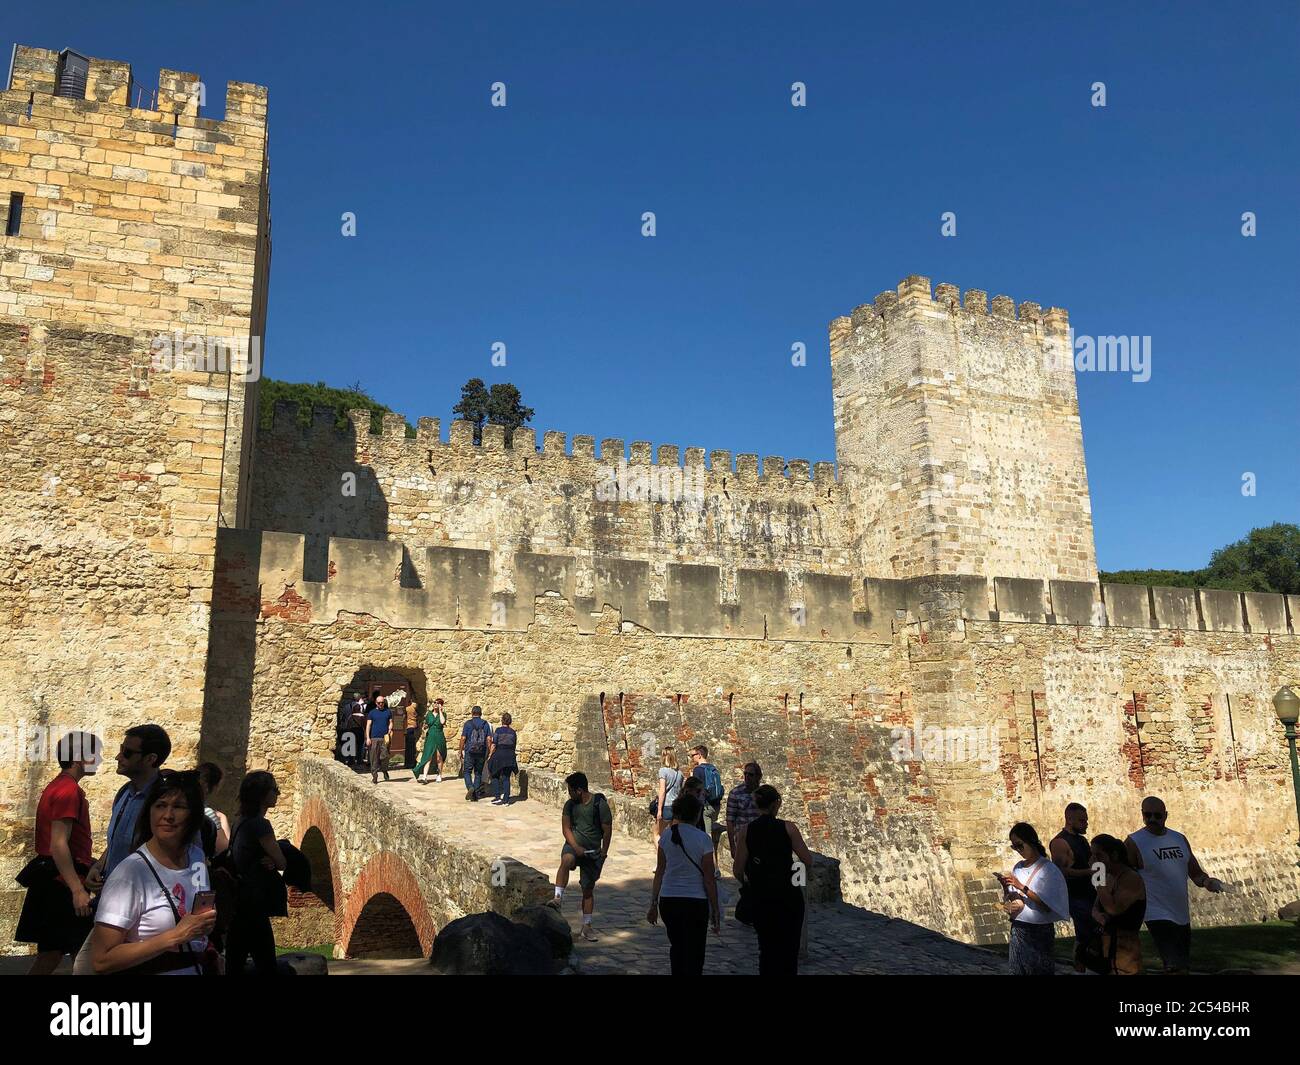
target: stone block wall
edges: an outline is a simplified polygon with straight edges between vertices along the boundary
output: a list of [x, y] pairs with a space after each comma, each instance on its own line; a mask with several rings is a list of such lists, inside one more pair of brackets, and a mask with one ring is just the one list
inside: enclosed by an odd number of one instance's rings
[[445, 440], [438, 418], [421, 418], [416, 439], [406, 439], [401, 417], [386, 417], [381, 434], [371, 434], [369, 412], [354, 412], [348, 429], [336, 430], [334, 412], [318, 408], [311, 429], [299, 426], [295, 404], [280, 404], [272, 428], [259, 431], [251, 526], [262, 530], [306, 534], [309, 577], [324, 580], [328, 538], [399, 540], [412, 554], [415, 575], [423, 576], [416, 553], [428, 547], [462, 547], [491, 553], [494, 591], [509, 595], [517, 590], [512, 561], [519, 552], [570, 554], [578, 595], [593, 595], [596, 557], [616, 558], [645, 564], [650, 598], [662, 599], [666, 564], [692, 562], [717, 566], [733, 598], [737, 567], [780, 569], [798, 579], [800, 572], [849, 573], [847, 522], [832, 464], [766, 457], [760, 473], [758, 457], [714, 450], [706, 467], [704, 448], [686, 448], [683, 462], [677, 447], [603, 440], [598, 451], [592, 437], [574, 436], [570, 451], [564, 433], [548, 432], [540, 449], [533, 429], [518, 429], [507, 446], [500, 426], [486, 426], [482, 444], [474, 445], [470, 423], [454, 421]]
[[[164, 71], [149, 109], [135, 107], [127, 65], [92, 59], [86, 99], [54, 96], [57, 52], [18, 47], [11, 84], [0, 95], [0, 210], [7, 211], [13, 192], [24, 196], [19, 235], [0, 237], [0, 464], [5, 469], [4, 502], [11, 517], [0, 534], [0, 684], [6, 721], [15, 728], [93, 728], [103, 734], [109, 752], [107, 769], [86, 783], [95, 829], [101, 833], [117, 785], [111, 761], [126, 726], [152, 720], [166, 726], [174, 742], [173, 765], [193, 764], [199, 741], [218, 525], [236, 522], [251, 440], [242, 430], [256, 401], [226, 369], [156, 370], [151, 343], [162, 334], [260, 335], [265, 305], [266, 219], [265, 89], [231, 82], [223, 122], [198, 117], [197, 76]], [[29, 857], [36, 797], [58, 769], [52, 756], [31, 758], [9, 749], [0, 769], [0, 941], [7, 941], [21, 899], [11, 876]]]
[[[1059, 829], [1065, 803], [1081, 800], [1092, 810], [1093, 830], [1122, 836], [1139, 827], [1142, 796], [1160, 793], [1207, 868], [1243, 889], [1233, 896], [1193, 895], [1198, 922], [1219, 923], [1264, 917], [1300, 892], [1293, 856], [1295, 830], [1284, 744], [1268, 703], [1269, 694], [1300, 669], [1300, 641], [1290, 633], [1065, 623], [1095, 601], [1072, 585], [1004, 585], [972, 577], [865, 583], [864, 596], [888, 629], [873, 625], [852, 638], [680, 634], [625, 622], [621, 609], [581, 610], [557, 591], [540, 591], [528, 623], [497, 630], [373, 604], [370, 611], [339, 608], [326, 591], [284, 577], [301, 560], [301, 538], [245, 533], [240, 561], [222, 567], [233, 606], [213, 629], [237, 634], [252, 663], [236, 670], [253, 678], [246, 692], [210, 688], [204, 738], [231, 751], [249, 735], [250, 767], [291, 774], [304, 753], [329, 756], [340, 694], [359, 669], [388, 668], [418, 677], [416, 698], [445, 697], [454, 723], [478, 702], [492, 721], [508, 708], [520, 733], [521, 760], [535, 770], [562, 773], [581, 768], [635, 818], [645, 816], [659, 752], [707, 743], [730, 785], [745, 760], [757, 759], [816, 849], [840, 861], [845, 900], [967, 939], [993, 940], [1005, 933], [990, 872], [1007, 868], [1006, 831], [1023, 818], [1049, 837]], [[258, 579], [233, 579], [257, 566]]]
[[990, 314], [986, 293], [970, 289], [963, 303], [956, 287], [942, 283], [932, 292], [929, 278], [912, 276], [829, 327], [838, 461], [855, 526], [855, 562], [861, 572], [880, 577], [967, 573], [1014, 578], [1096, 580], [1096, 565], [1089, 498], [1066, 311], [1025, 302], [1018, 309], [1006, 295], [994, 298]]

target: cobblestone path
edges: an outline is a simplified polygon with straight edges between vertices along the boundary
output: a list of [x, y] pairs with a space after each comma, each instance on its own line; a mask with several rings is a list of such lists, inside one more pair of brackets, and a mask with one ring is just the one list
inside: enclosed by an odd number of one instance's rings
[[[917, 925], [840, 903], [812, 905], [808, 915], [808, 958], [801, 963], [801, 973], [901, 974], [910, 973], [1003, 974], [1006, 962], [988, 951], [961, 944]], [[645, 919], [656, 857], [648, 828], [643, 838], [633, 838], [616, 830], [596, 895], [594, 925], [601, 938], [593, 944], [578, 939], [580, 894], [575, 871], [564, 896], [562, 912], [575, 932], [575, 969], [584, 974], [668, 974], [668, 942], [662, 925], [650, 926]], [[458, 777], [420, 786], [404, 770], [392, 770], [392, 781], [374, 787], [379, 800], [409, 806], [421, 816], [436, 818], [445, 837], [483, 854], [486, 861], [506, 856], [537, 869], [553, 880], [562, 844], [559, 810], [537, 800], [515, 801], [508, 807], [493, 806], [489, 800], [465, 802], [465, 789]], [[726, 874], [719, 885], [725, 914], [721, 936], [708, 936], [706, 974], [757, 973], [757, 940], [752, 930], [732, 919], [737, 883]], [[730, 874], [729, 855], [723, 863], [723, 873]]]

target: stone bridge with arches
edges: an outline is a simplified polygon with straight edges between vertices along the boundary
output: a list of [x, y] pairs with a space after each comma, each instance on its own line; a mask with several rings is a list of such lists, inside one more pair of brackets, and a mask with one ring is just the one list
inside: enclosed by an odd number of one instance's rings
[[[333, 760], [308, 758], [299, 763], [297, 812], [291, 838], [312, 864], [313, 891], [308, 893], [291, 891], [289, 918], [278, 921], [277, 940], [281, 945], [307, 946], [333, 942], [336, 957], [428, 957], [438, 929], [464, 914], [493, 910], [509, 916], [517, 907], [546, 900], [552, 894], [544, 876], [506, 856], [493, 854], [491, 839], [475, 839], [441, 817], [425, 817], [401, 801], [399, 790], [416, 788], [405, 770], [392, 770], [392, 781], [372, 786], [368, 774], [359, 774]], [[443, 785], [463, 800], [463, 791], [454, 781]]]
[[[524, 770], [523, 798], [505, 807], [466, 802], [459, 778], [420, 786], [406, 770], [393, 769], [390, 781], [372, 785], [369, 776], [327, 759], [309, 758], [299, 762], [291, 838], [312, 863], [313, 892], [291, 892], [289, 918], [277, 919], [277, 942], [282, 946], [334, 945], [335, 958], [428, 958], [439, 930], [460, 916], [490, 910], [509, 916], [520, 907], [552, 898], [551, 877], [561, 848], [560, 809], [564, 796], [561, 780], [550, 773]], [[1001, 972], [1006, 965], [997, 955], [955, 941], [920, 926], [846, 904], [840, 899], [837, 861], [819, 858], [809, 881], [808, 957], [801, 971], [822, 973]], [[597, 894], [598, 943], [575, 942], [573, 969], [588, 974], [667, 973], [669, 956], [664, 931], [644, 921], [656, 856], [640, 800], [610, 793], [617, 828]], [[721, 937], [710, 940], [706, 973], [756, 973], [757, 946], [752, 932], [728, 919]], [[576, 933], [579, 916], [576, 876], [562, 910]], [[734, 904], [736, 885], [723, 861], [722, 900], [729, 915]]]

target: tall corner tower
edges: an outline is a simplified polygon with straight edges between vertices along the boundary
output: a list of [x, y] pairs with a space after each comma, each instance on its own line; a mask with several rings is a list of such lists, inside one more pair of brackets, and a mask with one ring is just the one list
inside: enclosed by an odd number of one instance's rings
[[[202, 117], [205, 87], [197, 75], [163, 70], [156, 91], [134, 84], [128, 64], [18, 46], [0, 102], [0, 467], [5, 470], [0, 496], [7, 517], [0, 535], [0, 703], [9, 722], [46, 741], [69, 729], [93, 729], [113, 752], [126, 726], [153, 721], [169, 730], [176, 764], [191, 762], [199, 741], [218, 527], [245, 524], [270, 258], [266, 89], [242, 82], [227, 85], [224, 120]], [[12, 868], [29, 844], [35, 797], [51, 774], [52, 754], [4, 759], [0, 772], [0, 882], [12, 886]], [[97, 828], [115, 784], [110, 767], [86, 782]], [[0, 888], [0, 944], [11, 929], [12, 892]]]
[[994, 297], [990, 314], [986, 292], [970, 289], [962, 302], [955, 286], [940, 284], [932, 294], [929, 278], [912, 276], [829, 326], [837, 455], [855, 521], [855, 547], [865, 575], [898, 578], [947, 574], [1095, 581], [1097, 574], [1090, 504], [1066, 311], [1025, 302], [1017, 309], [1009, 296]]

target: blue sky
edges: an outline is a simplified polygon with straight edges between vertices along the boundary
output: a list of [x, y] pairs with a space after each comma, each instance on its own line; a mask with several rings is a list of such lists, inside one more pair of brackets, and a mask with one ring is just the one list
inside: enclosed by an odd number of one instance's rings
[[[322, 0], [311, 5], [223, 3], [22, 6], [5, 14], [12, 40], [131, 62], [137, 80], [153, 86], [160, 66], [200, 73], [209, 88], [209, 116], [220, 117], [227, 79], [270, 86], [274, 258], [266, 355], [269, 375], [345, 386], [355, 381], [408, 417], [449, 416], [462, 382], [472, 376], [517, 383], [541, 430], [834, 460], [826, 324], [911, 274], [1067, 308], [1078, 334], [1152, 336], [1152, 379], [1081, 373], [1079, 392], [1101, 568], [1200, 566], [1212, 549], [1259, 525], [1300, 518], [1297, 209], [1300, 7], [1290, 3], [905, 5], [752, 3], [358, 5]], [[808, 107], [789, 106], [793, 81], [807, 83]], [[490, 85], [506, 83], [508, 107], [490, 107]], [[656, 212], [658, 236], [640, 236], [642, 211]], [[956, 212], [957, 237], [940, 237], [942, 212]], [[1258, 237], [1241, 236], [1242, 212], [1256, 212]], [[342, 212], [356, 212], [358, 236], [340, 235]], [[1092, 82], [1106, 83], [1107, 107], [1090, 106]], [[808, 366], [790, 366], [794, 342], [807, 344]], [[495, 341], [507, 344], [507, 367], [490, 364]], [[1257, 495], [1241, 495], [1244, 472], [1256, 474]]]

